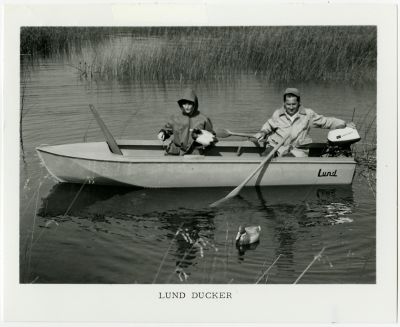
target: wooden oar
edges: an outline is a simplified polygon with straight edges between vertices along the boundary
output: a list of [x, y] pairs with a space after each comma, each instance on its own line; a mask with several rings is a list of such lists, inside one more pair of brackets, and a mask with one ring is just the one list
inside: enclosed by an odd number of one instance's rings
[[231, 136], [237, 136], [250, 138], [254, 138], [254, 134], [244, 133], [240, 133], [232, 132], [226, 129], [224, 129], [216, 131], [216, 136], [221, 138], [225, 138]]
[[286, 140], [288, 138], [289, 134], [288, 134], [284, 137], [283, 137], [267, 156], [247, 178], [238, 186], [228, 194], [228, 195], [221, 199], [211, 204], [210, 207], [215, 207], [228, 200], [236, 196], [240, 193], [241, 190], [258, 171], [272, 158], [275, 153], [282, 145]]
[[120, 149], [111, 133], [109, 131], [104, 122], [99, 115], [94, 105], [90, 104], [89, 103], [89, 107], [101, 129], [105, 137], [107, 143], [112, 153], [120, 155], [124, 155], [123, 154]]

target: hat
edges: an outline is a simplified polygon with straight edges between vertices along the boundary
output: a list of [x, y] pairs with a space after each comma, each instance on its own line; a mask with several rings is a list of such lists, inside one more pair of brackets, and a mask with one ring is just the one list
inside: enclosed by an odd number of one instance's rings
[[300, 93], [298, 89], [296, 88], [287, 88], [284, 93], [284, 97], [285, 96], [288, 94], [292, 94], [298, 97], [300, 97]]
[[183, 106], [181, 105], [186, 102], [190, 102], [194, 104], [197, 111], [198, 103], [198, 99], [196, 93], [190, 88], [186, 88], [183, 93], [181, 97], [177, 102], [178, 102], [179, 106]]

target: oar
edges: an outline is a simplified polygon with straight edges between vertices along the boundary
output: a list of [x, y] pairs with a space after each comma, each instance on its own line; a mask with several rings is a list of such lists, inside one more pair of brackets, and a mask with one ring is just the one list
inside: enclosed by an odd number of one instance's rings
[[220, 138], [225, 138], [231, 136], [237, 136], [250, 138], [254, 138], [254, 134], [244, 133], [240, 133], [232, 132], [226, 129], [224, 129], [216, 131], [216, 136]]
[[243, 182], [228, 194], [228, 195], [221, 199], [211, 204], [210, 207], [215, 207], [228, 200], [236, 196], [240, 193], [241, 190], [256, 173], [272, 158], [275, 153], [282, 145], [286, 140], [288, 138], [289, 134], [286, 135], [286, 136], [282, 138], [282, 140], [278, 142], [278, 143], [272, 150], [265, 159], [263, 159], [261, 163], [257, 167]]
[[112, 153], [120, 155], [124, 155], [123, 154], [120, 149], [111, 133], [109, 131], [104, 122], [99, 115], [94, 105], [90, 104], [89, 103], [89, 107], [94, 116], [102, 131], [105, 137], [107, 143]]

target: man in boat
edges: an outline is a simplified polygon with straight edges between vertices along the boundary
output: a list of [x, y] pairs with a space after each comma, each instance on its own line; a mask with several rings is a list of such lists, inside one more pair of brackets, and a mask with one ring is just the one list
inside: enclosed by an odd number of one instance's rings
[[315, 112], [311, 109], [302, 106], [300, 100], [300, 91], [296, 88], [287, 88], [283, 95], [283, 106], [275, 111], [270, 119], [262, 126], [260, 131], [253, 136], [260, 142], [264, 142], [267, 138], [267, 145], [263, 155], [267, 155], [282, 138], [283, 135], [291, 134], [277, 152], [277, 156], [290, 156], [303, 157], [308, 155], [308, 150], [304, 149], [304, 145], [312, 143], [312, 141], [308, 134], [312, 127], [331, 129], [336, 129], [348, 127], [355, 128], [353, 121], [347, 123], [343, 120], [332, 117], [326, 117]]
[[158, 134], [158, 138], [162, 141], [164, 141], [172, 136], [171, 141], [166, 151], [166, 154], [176, 155], [193, 154], [204, 154], [205, 147], [195, 141], [203, 129], [215, 135], [210, 119], [200, 112], [198, 108], [199, 106], [198, 98], [196, 94], [192, 89], [187, 88], [177, 102], [181, 111], [181, 113], [172, 116]]

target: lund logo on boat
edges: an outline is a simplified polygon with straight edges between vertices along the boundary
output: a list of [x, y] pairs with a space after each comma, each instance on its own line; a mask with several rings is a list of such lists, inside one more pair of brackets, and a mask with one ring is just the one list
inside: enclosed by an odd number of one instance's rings
[[322, 171], [320, 168], [318, 172], [318, 177], [329, 177], [327, 176], [337, 177], [337, 170], [331, 171]]

